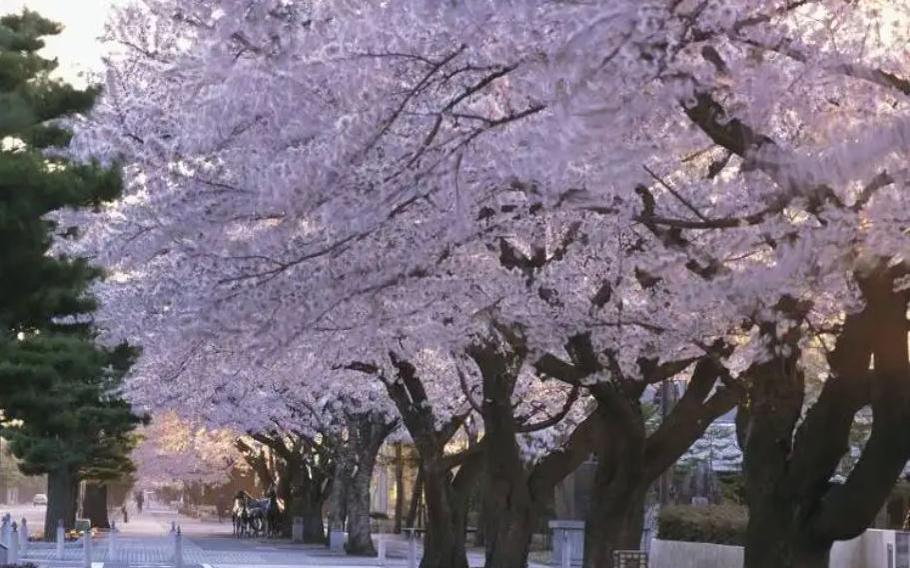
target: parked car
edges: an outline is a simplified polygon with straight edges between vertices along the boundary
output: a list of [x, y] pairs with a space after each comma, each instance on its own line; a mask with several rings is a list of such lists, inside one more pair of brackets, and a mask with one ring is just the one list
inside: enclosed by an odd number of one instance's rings
[[33, 501], [33, 505], [37, 506], [42, 505], [47, 505], [48, 501], [46, 494], [39, 493], [34, 496]]

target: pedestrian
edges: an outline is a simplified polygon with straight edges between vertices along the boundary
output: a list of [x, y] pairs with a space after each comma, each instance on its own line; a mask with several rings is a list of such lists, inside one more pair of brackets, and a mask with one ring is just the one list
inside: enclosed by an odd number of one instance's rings
[[123, 519], [123, 523], [126, 524], [128, 523], [128, 513], [127, 506], [126, 502], [124, 502], [121, 507], [121, 511]]
[[143, 512], [144, 500], [144, 492], [140, 491], [137, 491], [134, 496], [137, 506], [138, 513], [140, 514]]

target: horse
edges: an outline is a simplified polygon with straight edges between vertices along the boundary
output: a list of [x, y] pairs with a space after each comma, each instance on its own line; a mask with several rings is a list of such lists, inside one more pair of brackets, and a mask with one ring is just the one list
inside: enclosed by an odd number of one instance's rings
[[232, 508], [231, 512], [234, 536], [240, 538], [247, 534], [249, 526], [249, 513], [248, 502], [251, 498], [243, 491], [238, 491], [233, 500]]
[[272, 486], [267, 493], [268, 505], [266, 512], [266, 517], [267, 537], [279, 537], [281, 532], [281, 519], [283, 508], [280, 501], [277, 496], [277, 491]]
[[235, 534], [242, 537], [248, 534], [255, 536], [263, 534], [267, 537], [280, 536], [280, 526], [281, 504], [274, 488], [270, 488], [265, 498], [255, 499], [244, 491], [239, 491], [235, 497], [232, 515], [235, 526]]

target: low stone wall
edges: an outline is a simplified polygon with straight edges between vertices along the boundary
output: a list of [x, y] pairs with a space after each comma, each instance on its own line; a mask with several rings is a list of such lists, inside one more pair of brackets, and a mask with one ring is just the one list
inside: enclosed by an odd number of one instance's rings
[[743, 547], [736, 546], [676, 541], [668, 541], [656, 539], [651, 542], [650, 557], [650, 568], [741, 568], [743, 564]]
[[[743, 568], [743, 547], [734, 546], [662, 540], [656, 539], [651, 543], [650, 568]], [[897, 565], [888, 561], [888, 555], [896, 550], [895, 539], [895, 531], [871, 529], [853, 540], [836, 542], [832, 549], [829, 568], [888, 568]]]

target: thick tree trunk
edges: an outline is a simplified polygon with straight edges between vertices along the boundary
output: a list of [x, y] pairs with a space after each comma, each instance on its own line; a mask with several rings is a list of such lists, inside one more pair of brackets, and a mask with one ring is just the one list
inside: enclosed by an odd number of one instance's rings
[[320, 544], [326, 543], [326, 535], [323, 523], [322, 512], [324, 500], [306, 500], [299, 514], [303, 518], [304, 528], [303, 543]]
[[[423, 484], [427, 510], [427, 529], [421, 568], [467, 568], [465, 544], [465, 532], [468, 494], [482, 467], [481, 453], [477, 452], [445, 456], [445, 446], [464, 423], [466, 415], [455, 415], [446, 423], [440, 426], [428, 400], [426, 391], [413, 365], [390, 352], [389, 357], [399, 379], [394, 381], [382, 378], [384, 384], [414, 442], [423, 466]], [[380, 371], [373, 365], [358, 363], [353, 368], [374, 374]], [[460, 466], [453, 480], [451, 471], [460, 460]]]
[[520, 365], [512, 365], [495, 346], [476, 347], [470, 351], [483, 376], [483, 397], [482, 410], [485, 432], [483, 507], [484, 511], [484, 530], [487, 568], [524, 568], [527, 564], [531, 535], [536, 517], [533, 507], [533, 501], [528, 483], [528, 472], [522, 460], [516, 437], [517, 431], [512, 403], [512, 398], [516, 377], [510, 370], [518, 370]]
[[624, 481], [615, 483], [605, 482], [601, 477], [602, 473], [599, 468], [595, 475], [595, 488], [592, 494], [590, 510], [586, 520], [585, 547], [585, 567], [609, 568], [613, 566], [612, 555], [617, 550], [639, 550], [643, 531], [645, 501], [648, 485], [635, 487]]
[[423, 499], [423, 484], [424, 472], [422, 464], [418, 469], [409, 504], [407, 516], [405, 520], [405, 528], [414, 528], [416, 525], [418, 512], [421, 499]]
[[832, 541], [812, 541], [806, 534], [805, 528], [799, 521], [798, 501], [790, 499], [783, 503], [779, 498], [771, 497], [764, 502], [751, 504], [745, 555], [745, 566], [752, 568], [827, 568]]
[[380, 448], [387, 437], [397, 425], [397, 421], [389, 424], [383, 415], [376, 413], [370, 413], [351, 418], [350, 423], [353, 434], [351, 438], [356, 462], [347, 496], [348, 526], [348, 539], [346, 547], [347, 554], [361, 556], [377, 556], [371, 537], [370, 516], [370, 492], [372, 475]]
[[368, 469], [359, 465], [353, 477], [347, 494], [348, 532], [348, 539], [345, 547], [347, 554], [357, 556], [376, 556], [377, 553], [371, 539], [370, 516], [370, 481], [372, 468]]
[[420, 564], [420, 568], [467, 568], [465, 538], [465, 512], [459, 505], [453, 490], [449, 471], [435, 463], [428, 463], [424, 469], [424, 491], [427, 513], [427, 524], [424, 545], [424, 554]]
[[62, 520], [67, 530], [74, 528], [76, 514], [78, 491], [78, 481], [74, 473], [65, 468], [48, 472], [48, 504], [46, 509], [44, 535], [46, 540], [53, 541], [56, 537], [56, 531], [58, 520]]
[[110, 524], [108, 516], [108, 485], [101, 483], [88, 482], [85, 486], [85, 490], [83, 498], [83, 513], [84, 517], [90, 520], [92, 527], [102, 528], [106, 529], [110, 528]]
[[329, 524], [329, 531], [344, 530], [348, 516], [348, 492], [351, 484], [354, 464], [350, 448], [344, 446], [339, 448], [336, 459], [331, 490], [328, 498], [329, 514], [328, 520]]
[[[797, 362], [799, 337], [796, 330], [778, 338], [772, 323], [764, 325], [762, 334], [791, 348], [787, 351], [771, 344], [777, 353], [791, 353], [750, 368], [749, 406], [740, 410], [736, 424], [744, 454], [744, 474], [750, 517], [746, 539], [745, 568], [817, 568], [826, 566], [833, 541], [855, 538], [867, 528], [884, 503], [910, 455], [910, 440], [902, 430], [910, 420], [910, 373], [906, 319], [907, 301], [903, 294], [894, 292], [893, 277], [882, 268], [859, 279], [866, 304], [863, 312], [847, 317], [829, 359], [832, 376], [826, 381], [816, 402], [803, 414], [804, 383]], [[844, 484], [829, 482], [842, 456], [849, 450], [849, 435], [857, 410], [870, 403], [873, 414], [872, 434]]]
[[280, 517], [281, 529], [280, 533], [282, 537], [287, 538], [291, 537], [292, 525], [292, 520], [296, 513], [294, 505], [295, 501], [293, 489], [297, 482], [296, 477], [301, 475], [301, 464], [296, 454], [289, 454], [285, 459], [285, 465], [279, 479], [277, 490], [278, 497], [284, 502], [285, 506], [284, 514]]
[[594, 414], [596, 419], [600, 421], [604, 433], [596, 451], [598, 460], [593, 484], [589, 511], [586, 520], [584, 566], [588, 568], [611, 568], [613, 552], [621, 549], [638, 550], [642, 536], [645, 498], [647, 490], [653, 480], [646, 477], [645, 460], [646, 435], [644, 421], [637, 398], [632, 398], [607, 387], [594, 391], [599, 404]]

